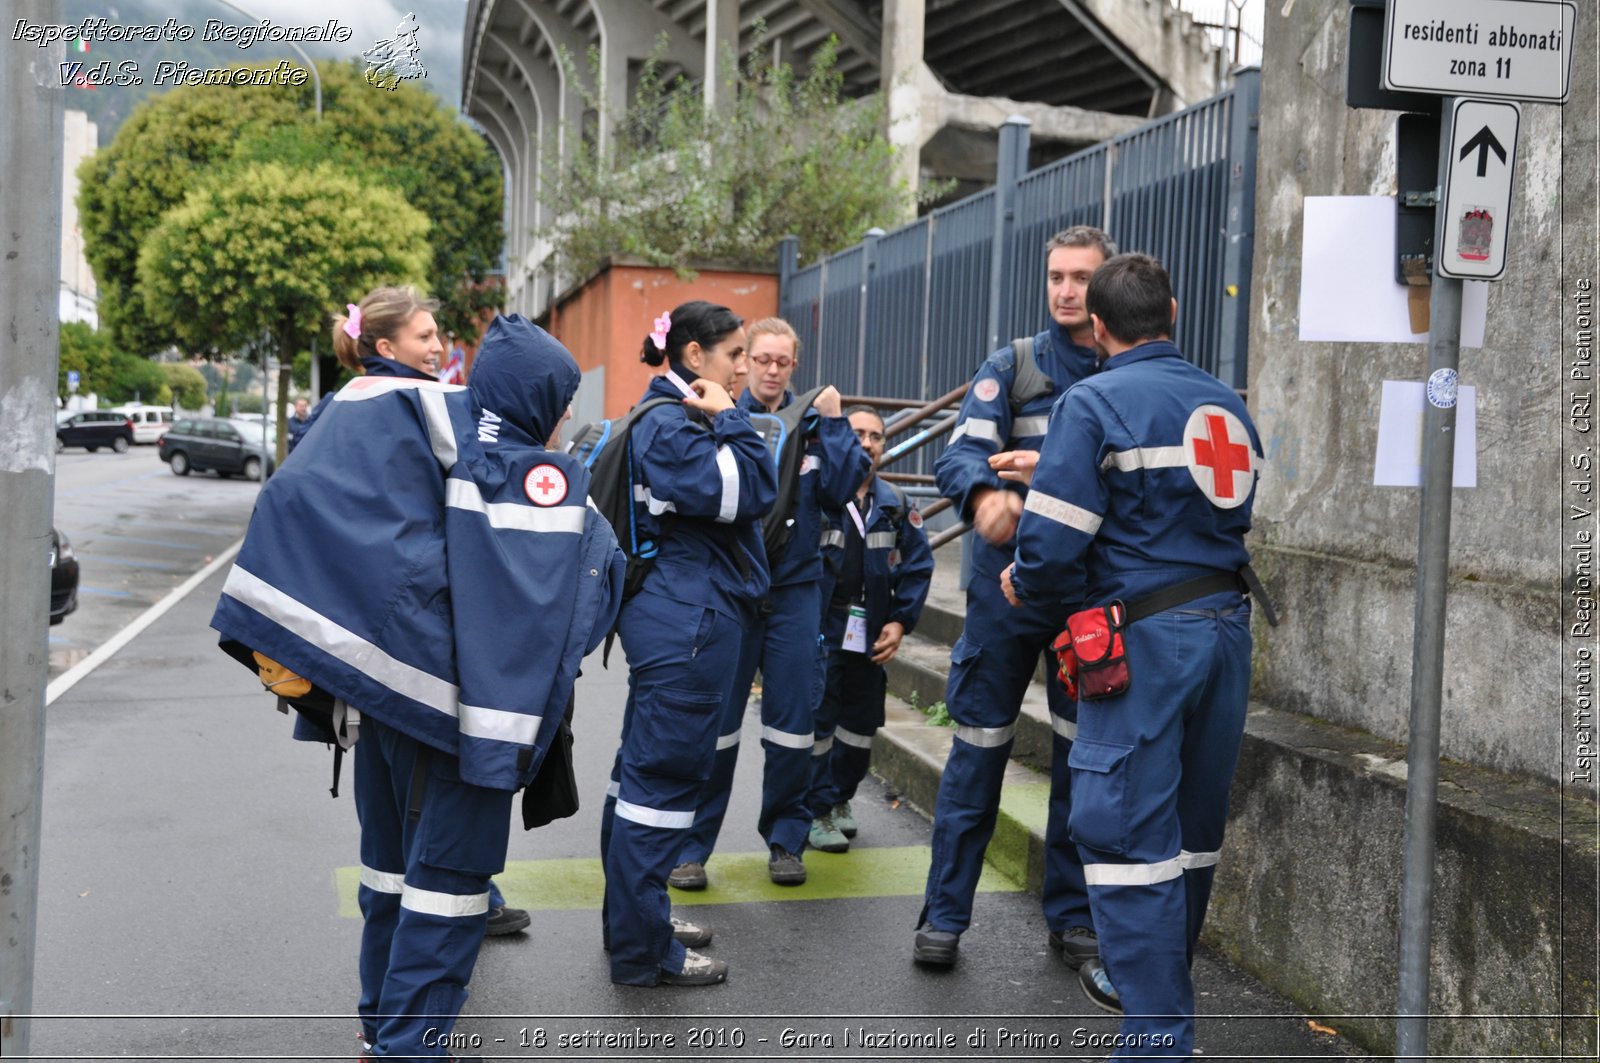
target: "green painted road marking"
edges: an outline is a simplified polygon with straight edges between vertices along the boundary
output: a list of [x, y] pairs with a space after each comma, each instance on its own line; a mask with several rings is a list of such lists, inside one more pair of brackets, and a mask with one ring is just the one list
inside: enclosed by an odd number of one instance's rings
[[[711, 885], [703, 891], [668, 890], [674, 903], [700, 905], [922, 895], [931, 855], [927, 846], [860, 848], [845, 854], [806, 852], [807, 883], [793, 888], [772, 884], [767, 873], [768, 853], [717, 854], [708, 868]], [[603, 893], [603, 874], [598, 857], [508, 862], [505, 871], [494, 878], [511, 905], [536, 910], [599, 910]], [[334, 872], [342, 917], [360, 918], [356, 895], [360, 877], [358, 867], [341, 867]], [[1024, 887], [985, 864], [977, 887], [980, 892], [1017, 892]]]

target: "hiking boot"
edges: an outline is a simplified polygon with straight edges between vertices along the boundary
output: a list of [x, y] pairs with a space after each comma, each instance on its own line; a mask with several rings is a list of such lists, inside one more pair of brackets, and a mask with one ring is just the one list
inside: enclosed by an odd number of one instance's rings
[[1085, 995], [1098, 1007], [1113, 1014], [1122, 1015], [1123, 1011], [1119, 996], [1101, 962], [1097, 959], [1091, 959], [1084, 962], [1078, 969], [1079, 981]]
[[831, 816], [813, 820], [807, 839], [810, 847], [820, 851], [832, 853], [843, 853], [849, 850], [849, 839], [839, 830]]
[[917, 930], [914, 938], [913, 957], [914, 962], [927, 966], [945, 968], [953, 967], [957, 959], [960, 933], [940, 931], [925, 924]]
[[500, 906], [489, 910], [485, 932], [486, 936], [497, 936], [515, 933], [525, 929], [531, 924], [531, 916], [526, 910], [504, 906]]
[[851, 809], [850, 803], [846, 801], [833, 806], [829, 814], [836, 828], [848, 839], [853, 839], [858, 834], [858, 825]]
[[686, 951], [683, 969], [677, 973], [662, 971], [660, 979], [661, 985], [698, 986], [716, 984], [725, 981], [728, 971], [728, 966], [726, 962], [705, 956], [690, 949]]
[[1085, 926], [1071, 926], [1060, 932], [1050, 931], [1048, 938], [1048, 945], [1051, 950], [1057, 952], [1066, 966], [1078, 970], [1085, 961], [1098, 958], [1099, 954], [1097, 935], [1093, 929]]
[[807, 873], [801, 856], [787, 851], [777, 844], [772, 844], [770, 848], [769, 867], [769, 876], [773, 883], [781, 885], [799, 885], [806, 881]]
[[668, 886], [683, 890], [702, 890], [707, 887], [708, 881], [704, 865], [700, 862], [686, 862], [675, 867], [668, 877]]
[[675, 916], [670, 916], [674, 939], [690, 948], [699, 948], [710, 944], [713, 937], [713, 928]]

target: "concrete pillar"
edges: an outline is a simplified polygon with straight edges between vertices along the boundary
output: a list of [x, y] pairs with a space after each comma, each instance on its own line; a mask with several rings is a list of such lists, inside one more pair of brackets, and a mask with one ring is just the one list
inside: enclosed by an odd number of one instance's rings
[[665, 34], [668, 40], [666, 57], [682, 66], [693, 76], [703, 76], [705, 71], [704, 55], [694, 47], [686, 31], [669, 17], [650, 5], [632, 0], [588, 0], [600, 29], [601, 77], [598, 144], [602, 153], [608, 151], [613, 127], [626, 112], [629, 103], [628, 84], [628, 61], [645, 59], [652, 54], [658, 35]]
[[[708, 119], [729, 112], [733, 101], [729, 96], [726, 83], [736, 76], [740, 50], [740, 0], [705, 0], [706, 21], [704, 71], [704, 96], [705, 112]], [[730, 56], [735, 68], [733, 72], [723, 69], [724, 56]]]
[[920, 185], [920, 151], [923, 141], [921, 117], [922, 107], [922, 81], [926, 0], [884, 0], [882, 46], [880, 68], [880, 88], [886, 100], [885, 131], [888, 140], [900, 153], [895, 172], [896, 179], [905, 182], [914, 192]]

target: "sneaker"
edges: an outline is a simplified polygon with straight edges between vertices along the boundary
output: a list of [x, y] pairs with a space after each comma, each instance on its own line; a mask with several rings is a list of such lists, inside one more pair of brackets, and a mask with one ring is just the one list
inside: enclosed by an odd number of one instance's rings
[[683, 890], [702, 890], [707, 887], [708, 881], [704, 865], [700, 862], [686, 862], [675, 867], [668, 877], [668, 886]]
[[1048, 947], [1060, 955], [1064, 964], [1073, 969], [1079, 969], [1085, 961], [1098, 958], [1099, 954], [1097, 935], [1093, 929], [1085, 926], [1072, 926], [1061, 932], [1050, 931], [1048, 937]]
[[696, 986], [716, 984], [725, 981], [728, 971], [728, 966], [726, 962], [705, 956], [690, 949], [686, 951], [683, 969], [679, 972], [661, 972], [660, 984], [684, 986]]
[[497, 936], [515, 933], [523, 930], [531, 924], [531, 917], [526, 910], [504, 906], [489, 910], [485, 932], [486, 936]]
[[849, 840], [829, 815], [813, 820], [807, 840], [810, 847], [820, 851], [832, 853], [843, 853], [849, 850]]
[[674, 939], [690, 948], [699, 948], [710, 944], [713, 937], [713, 931], [711, 927], [693, 922], [673, 915], [670, 919]]
[[1091, 959], [1084, 962], [1078, 970], [1080, 984], [1086, 996], [1098, 1007], [1113, 1014], [1122, 1015], [1123, 1011], [1119, 996], [1101, 962], [1097, 959]]
[[847, 839], [853, 839], [858, 834], [858, 825], [851, 809], [850, 803], [846, 801], [835, 805], [831, 810], [830, 815], [835, 826]]
[[769, 868], [769, 876], [773, 883], [781, 885], [800, 885], [806, 881], [807, 873], [801, 856], [790, 852], [773, 843], [770, 847]]
[[914, 940], [913, 961], [926, 966], [946, 968], [953, 967], [957, 961], [960, 933], [939, 931], [925, 924], [916, 931]]

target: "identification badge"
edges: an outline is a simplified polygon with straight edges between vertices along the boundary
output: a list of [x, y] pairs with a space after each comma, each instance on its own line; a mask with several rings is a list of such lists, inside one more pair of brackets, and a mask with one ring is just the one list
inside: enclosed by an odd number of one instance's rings
[[842, 643], [842, 649], [849, 652], [866, 653], [868, 649], [867, 642], [867, 620], [864, 608], [858, 605], [851, 605]]

